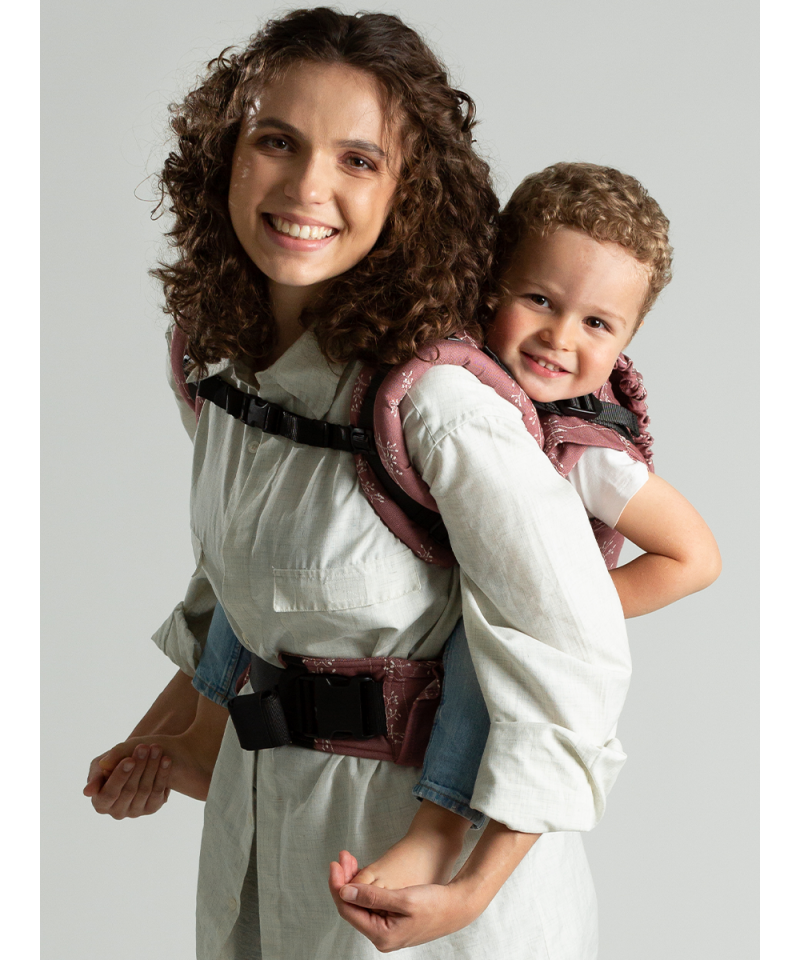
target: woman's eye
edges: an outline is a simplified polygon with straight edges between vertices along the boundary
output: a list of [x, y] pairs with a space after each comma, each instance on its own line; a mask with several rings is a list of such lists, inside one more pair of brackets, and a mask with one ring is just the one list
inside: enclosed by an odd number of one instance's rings
[[283, 137], [276, 135], [262, 137], [259, 141], [259, 145], [280, 151], [287, 151], [290, 147], [290, 142]]
[[358, 170], [371, 170], [376, 169], [369, 161], [362, 157], [358, 156], [352, 156], [347, 158], [347, 163], [354, 168]]

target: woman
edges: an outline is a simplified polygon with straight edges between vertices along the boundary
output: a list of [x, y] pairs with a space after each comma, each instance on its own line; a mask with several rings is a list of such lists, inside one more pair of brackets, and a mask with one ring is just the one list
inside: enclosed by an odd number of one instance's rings
[[[207, 800], [199, 883], [198, 948], [199, 957], [320, 958], [373, 956], [369, 943], [337, 917], [337, 909], [385, 950], [421, 942], [469, 925], [416, 951], [417, 956], [591, 957], [597, 952], [593, 892], [579, 837], [602, 813], [605, 792], [624, 756], [612, 734], [627, 686], [629, 663], [620, 608], [578, 501], [532, 441], [514, 409], [459, 368], [438, 368], [413, 387], [400, 409], [411, 457], [435, 496], [460, 566], [451, 570], [424, 563], [377, 521], [359, 489], [352, 454], [263, 434], [207, 402], [194, 431], [192, 529], [199, 565], [185, 598], [155, 638], [182, 670], [137, 731], [146, 734], [170, 711], [183, 723], [211, 612], [219, 600], [242, 643], [269, 665], [278, 666], [281, 652], [319, 658], [435, 658], [462, 610], [493, 727], [472, 802], [497, 824], [467, 846], [471, 866], [447, 886], [421, 888], [403, 921], [387, 928], [382, 918], [327, 896], [327, 865], [343, 847], [369, 862], [401, 835], [413, 815], [414, 768], [288, 746], [248, 753], [227, 728]], [[176, 109], [173, 125], [179, 141], [162, 174], [175, 217], [176, 262], [161, 269], [168, 309], [185, 335], [196, 370], [303, 416], [345, 425], [360, 366], [403, 363], [424, 346], [463, 329], [479, 337], [490, 304], [486, 295], [496, 203], [486, 166], [471, 150], [472, 108], [418, 36], [393, 17], [377, 14], [350, 17], [321, 9], [297, 12], [266, 26], [241, 55], [213, 61], [207, 80]], [[334, 895], [353, 871], [347, 860], [333, 879]], [[492, 901], [500, 881], [522, 861]]]

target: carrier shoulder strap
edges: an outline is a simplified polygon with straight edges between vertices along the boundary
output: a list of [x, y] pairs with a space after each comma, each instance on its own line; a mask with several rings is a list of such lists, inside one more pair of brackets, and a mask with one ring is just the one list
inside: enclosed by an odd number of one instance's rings
[[[519, 409], [525, 427], [564, 476], [587, 446], [604, 446], [628, 450], [637, 459], [646, 460], [652, 438], [644, 428], [649, 424], [641, 379], [628, 358], [621, 355], [610, 381], [596, 396], [578, 398], [555, 405], [533, 404], [499, 359], [466, 335], [436, 342], [407, 363], [380, 372], [364, 367], [355, 382], [348, 426], [304, 417], [256, 396], [239, 390], [219, 377], [207, 377], [196, 385], [186, 383], [186, 370], [189, 359], [184, 332], [174, 327], [171, 344], [171, 363], [173, 376], [180, 395], [198, 417], [204, 400], [210, 401], [246, 425], [303, 444], [354, 453], [357, 476], [365, 496], [385, 525], [423, 561], [448, 568], [456, 563], [440, 513], [427, 485], [412, 465], [403, 433], [398, 407], [409, 390], [433, 365], [460, 365]], [[622, 539], [603, 525], [594, 531], [608, 565], [613, 566], [611, 554], [618, 555]]]
[[[356, 454], [356, 469], [361, 487], [376, 513], [394, 534], [424, 561], [449, 568], [456, 563], [436, 504], [427, 485], [412, 464], [405, 441], [399, 409], [402, 400], [414, 384], [435, 365], [455, 365], [464, 368], [519, 409], [526, 428], [541, 448], [544, 439], [538, 415], [532, 403], [517, 382], [469, 337], [465, 335], [437, 342], [422, 350], [411, 360], [380, 373], [371, 368], [364, 368], [355, 382], [351, 407], [351, 424], [358, 424], [374, 433], [375, 452], [368, 455]], [[409, 500], [425, 510], [416, 515], [402, 506]]]

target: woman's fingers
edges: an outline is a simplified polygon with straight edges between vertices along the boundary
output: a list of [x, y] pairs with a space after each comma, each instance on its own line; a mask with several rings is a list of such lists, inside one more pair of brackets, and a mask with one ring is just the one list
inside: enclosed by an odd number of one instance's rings
[[150, 794], [145, 802], [144, 814], [150, 814], [156, 812], [167, 800], [169, 796], [169, 784], [172, 762], [169, 757], [160, 756], [158, 760], [158, 768], [151, 789]]
[[157, 745], [150, 746], [142, 745], [136, 748], [135, 755], [145, 762], [136, 786], [136, 790], [131, 799], [127, 815], [131, 817], [137, 817], [145, 814], [148, 802], [151, 798], [156, 777], [159, 771], [162, 748]]
[[[169, 777], [171, 770], [171, 762], [162, 756], [162, 748], [157, 745], [130, 745], [131, 756], [125, 758], [126, 745], [120, 744], [107, 754], [97, 760], [97, 766], [102, 759], [101, 774], [97, 774], [94, 760], [90, 772], [90, 781], [84, 789], [84, 794], [91, 797], [93, 806], [98, 813], [107, 814], [115, 819], [134, 818], [156, 812], [169, 797]], [[103, 769], [120, 754], [123, 758], [114, 767], [102, 783]]]
[[98, 813], [107, 814], [115, 816], [115, 806], [119, 804], [123, 792], [136, 766], [135, 760], [128, 758], [119, 763], [102, 785], [101, 789], [92, 796], [92, 804]]
[[370, 911], [394, 914], [399, 916], [408, 914], [409, 905], [408, 894], [403, 890], [391, 890], [382, 888], [372, 884], [346, 883], [339, 891], [340, 898], [350, 904]]
[[456, 882], [446, 885], [424, 885], [395, 890], [384, 889], [371, 884], [352, 883], [348, 879], [352, 865], [347, 856], [340, 856], [339, 863], [331, 863], [329, 885], [340, 916], [371, 941], [380, 952], [389, 952], [411, 946], [416, 946], [447, 935], [466, 926], [479, 915], [485, 905], [475, 904]]

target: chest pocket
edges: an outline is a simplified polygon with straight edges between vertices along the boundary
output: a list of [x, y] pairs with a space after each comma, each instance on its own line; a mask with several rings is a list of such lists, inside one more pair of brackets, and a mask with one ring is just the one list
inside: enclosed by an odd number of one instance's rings
[[300, 641], [344, 638], [357, 639], [410, 620], [408, 610], [399, 618], [396, 604], [413, 607], [421, 590], [417, 567], [419, 562], [409, 551], [364, 563], [307, 569], [273, 568], [274, 587], [273, 608], [289, 631]]

